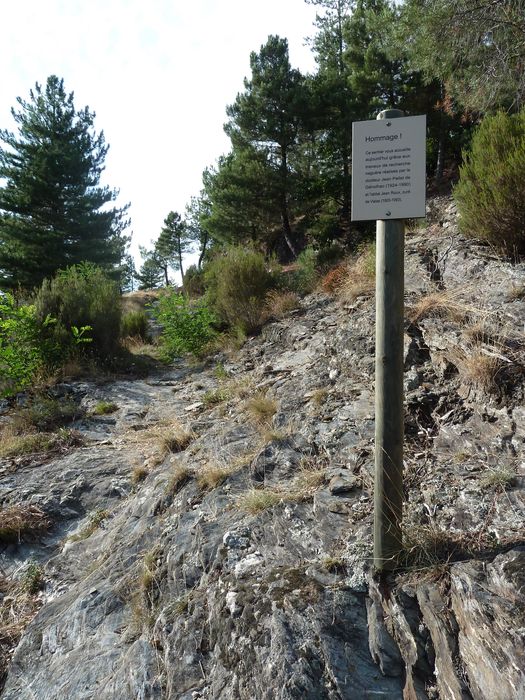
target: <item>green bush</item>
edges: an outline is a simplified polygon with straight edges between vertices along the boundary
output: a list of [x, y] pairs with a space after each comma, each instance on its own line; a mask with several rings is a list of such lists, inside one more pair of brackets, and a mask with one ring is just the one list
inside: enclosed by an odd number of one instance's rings
[[205, 287], [204, 272], [198, 269], [196, 265], [191, 265], [186, 271], [184, 277], [184, 291], [191, 297], [202, 296], [205, 292]]
[[216, 335], [213, 325], [215, 318], [204, 299], [192, 302], [183, 295], [173, 290], [160, 297], [158, 305], [153, 312], [162, 327], [162, 332], [159, 340], [163, 357], [169, 361], [173, 356], [189, 353], [198, 356], [204, 355], [207, 346]]
[[26, 388], [34, 381], [36, 375], [47, 365], [52, 363], [52, 359], [57, 351], [52, 342], [44, 338], [44, 332], [53, 325], [54, 319], [46, 315], [39, 323], [34, 305], [18, 305], [11, 294], [0, 295], [0, 396], [8, 396]]
[[148, 317], [144, 310], [135, 310], [123, 314], [121, 320], [121, 328], [120, 332], [122, 338], [139, 338], [145, 342], [147, 342], [149, 338], [148, 327]]
[[525, 254], [525, 110], [518, 114], [510, 115], [501, 112], [485, 118], [473, 136], [470, 152], [464, 154], [464, 163], [460, 170], [460, 180], [454, 191], [460, 217], [460, 229], [467, 235], [482, 239], [508, 254]]
[[278, 265], [272, 261], [270, 270], [262, 254], [252, 249], [238, 246], [233, 246], [227, 249], [226, 254], [218, 256], [208, 263], [205, 269], [205, 276], [208, 298], [213, 309], [221, 321], [233, 328], [238, 328], [244, 333], [250, 333], [258, 329], [262, 322], [266, 293], [277, 286], [279, 275]]
[[[44, 281], [35, 298], [36, 317], [41, 321], [51, 315], [57, 322], [50, 327], [50, 338], [63, 349], [64, 354], [75, 354], [81, 349], [96, 359], [107, 360], [117, 352], [119, 345], [122, 313], [118, 285], [100, 268], [90, 263], [83, 263], [60, 271], [54, 279]], [[89, 339], [85, 334], [89, 328]]]
[[317, 267], [317, 251], [311, 246], [307, 246], [299, 255], [296, 262], [296, 267], [292, 279], [292, 288], [300, 294], [306, 294], [314, 290], [319, 278], [319, 273]]

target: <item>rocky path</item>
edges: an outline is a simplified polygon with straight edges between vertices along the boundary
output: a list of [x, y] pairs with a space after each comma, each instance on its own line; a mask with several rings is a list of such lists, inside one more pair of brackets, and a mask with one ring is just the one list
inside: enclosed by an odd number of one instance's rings
[[[378, 586], [370, 574], [373, 443], [373, 301], [362, 296], [345, 303], [319, 293], [306, 298], [291, 316], [269, 324], [233, 358], [218, 356], [197, 367], [182, 362], [146, 380], [64, 386], [88, 415], [76, 423], [87, 443], [53, 460], [4, 460], [0, 463], [2, 504], [32, 504], [46, 512], [53, 525], [43, 540], [4, 547], [1, 566], [6, 576], [17, 577], [30, 557], [43, 564], [45, 582], [40, 609], [17, 646], [1, 698], [12, 700], [113, 699], [248, 700], [406, 698], [518, 700], [525, 697], [525, 549], [523, 365], [524, 269], [502, 263], [458, 237], [451, 208], [436, 210], [434, 228], [407, 239], [406, 430], [406, 542], [410, 556], [403, 576]], [[92, 410], [102, 399], [119, 407], [107, 416], [92, 416]]]

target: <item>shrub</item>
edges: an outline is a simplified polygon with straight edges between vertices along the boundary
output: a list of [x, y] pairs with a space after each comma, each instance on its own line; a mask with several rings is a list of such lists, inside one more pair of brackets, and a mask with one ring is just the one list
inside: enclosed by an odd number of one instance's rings
[[158, 305], [153, 312], [162, 327], [162, 332], [159, 340], [162, 354], [167, 361], [175, 356], [190, 353], [198, 357], [204, 355], [208, 345], [216, 334], [213, 325], [215, 318], [204, 299], [196, 301], [191, 301], [181, 293], [171, 290], [159, 299]]
[[341, 261], [344, 256], [344, 250], [341, 245], [335, 244], [334, 244], [320, 248], [316, 256], [316, 267], [322, 272], [326, 272], [335, 265], [341, 262]]
[[[268, 291], [277, 285], [278, 271], [269, 269], [262, 254], [251, 249], [231, 246], [224, 255], [217, 257], [208, 264], [205, 271], [205, 276], [210, 302], [221, 321], [246, 333], [250, 333], [260, 328], [265, 300]], [[271, 266], [275, 269], [276, 265], [272, 262]]]
[[34, 305], [24, 305], [18, 306], [12, 294], [4, 294], [0, 299], [0, 396], [7, 396], [22, 390], [31, 384], [38, 372], [48, 364], [56, 353], [54, 346], [43, 337], [45, 330], [53, 324], [53, 319], [49, 316], [44, 316], [39, 323]]
[[323, 291], [328, 294], [333, 294], [337, 292], [346, 281], [348, 278], [348, 264], [341, 263], [326, 273], [323, 278], [321, 284]]
[[306, 294], [313, 291], [317, 283], [319, 275], [317, 268], [317, 253], [313, 247], [307, 246], [299, 255], [296, 262], [297, 266], [293, 276], [292, 283], [293, 288], [299, 293]]
[[135, 311], [131, 311], [123, 314], [121, 320], [121, 326], [120, 333], [122, 338], [137, 338], [145, 342], [149, 342], [148, 323], [148, 318], [144, 310], [137, 310]]
[[[54, 279], [44, 281], [35, 298], [36, 316], [41, 321], [50, 316], [56, 319], [56, 323], [49, 327], [51, 332], [50, 337], [60, 347], [64, 349], [63, 353], [75, 354], [81, 348], [98, 359], [107, 360], [117, 352], [120, 337], [121, 309], [118, 285], [108, 277], [102, 269], [90, 263], [83, 263], [60, 271]], [[89, 329], [90, 342], [86, 343], [85, 329]]]
[[508, 115], [502, 112], [484, 119], [473, 136], [470, 153], [464, 154], [464, 163], [460, 170], [460, 180], [454, 191], [460, 217], [459, 223], [462, 231], [467, 235], [482, 239], [507, 253], [525, 253], [525, 110], [518, 114]]
[[204, 273], [202, 270], [198, 269], [196, 265], [192, 265], [185, 271], [183, 286], [186, 294], [191, 297], [202, 296], [205, 292], [205, 284]]

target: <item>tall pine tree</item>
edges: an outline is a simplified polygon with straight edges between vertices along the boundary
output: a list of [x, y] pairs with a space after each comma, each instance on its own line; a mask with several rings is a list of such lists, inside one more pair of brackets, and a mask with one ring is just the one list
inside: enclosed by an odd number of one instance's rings
[[12, 115], [18, 126], [18, 134], [5, 130], [0, 131], [0, 140], [5, 144], [0, 150], [0, 177], [5, 183], [0, 189], [0, 288], [33, 288], [61, 268], [86, 260], [110, 268], [120, 262], [128, 240], [123, 234], [128, 222], [126, 217], [127, 207], [119, 208], [106, 206], [117, 198], [118, 191], [99, 185], [108, 148], [102, 132], [95, 134], [93, 126], [95, 116], [87, 107], [77, 112], [73, 93], [66, 94], [62, 79], [50, 75], [44, 88], [37, 83], [28, 101], [18, 98], [19, 111], [12, 109]]
[[234, 104], [226, 108], [230, 121], [226, 126], [226, 131], [231, 137], [234, 150], [249, 146], [262, 153], [276, 175], [282, 236], [289, 253], [296, 256], [296, 237], [292, 227], [290, 205], [293, 194], [293, 175], [290, 164], [294, 149], [298, 142], [298, 135], [305, 103], [304, 79], [298, 70], [291, 68], [287, 40], [276, 36], [269, 36], [267, 43], [262, 46], [259, 53], [252, 52], [250, 59], [252, 75], [250, 80], [245, 79], [245, 92], [238, 94]]

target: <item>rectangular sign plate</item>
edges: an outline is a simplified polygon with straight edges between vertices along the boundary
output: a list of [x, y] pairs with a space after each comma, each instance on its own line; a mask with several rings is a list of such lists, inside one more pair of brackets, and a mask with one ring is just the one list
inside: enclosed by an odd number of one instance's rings
[[425, 217], [426, 145], [426, 116], [419, 116], [354, 122], [352, 132], [352, 221], [421, 218]]

